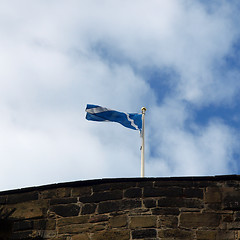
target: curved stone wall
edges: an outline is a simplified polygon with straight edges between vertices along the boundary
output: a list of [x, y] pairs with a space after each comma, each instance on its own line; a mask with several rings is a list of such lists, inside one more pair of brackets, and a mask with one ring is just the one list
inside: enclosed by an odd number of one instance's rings
[[107, 179], [73, 182], [1, 192], [0, 197], [0, 239], [34, 239], [105, 240], [154, 239], [171, 240], [175, 239], [220, 240], [240, 240], [240, 176], [220, 176], [218, 177], [197, 177], [175, 178], [140, 178], [118, 179]]

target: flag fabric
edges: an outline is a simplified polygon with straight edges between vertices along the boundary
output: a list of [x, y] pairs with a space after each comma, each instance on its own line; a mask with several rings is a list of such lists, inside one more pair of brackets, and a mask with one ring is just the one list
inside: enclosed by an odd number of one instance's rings
[[86, 117], [87, 120], [96, 121], [115, 122], [119, 123], [128, 128], [135, 130], [142, 130], [142, 114], [136, 113], [130, 113], [120, 112], [110, 109], [106, 108], [96, 105], [87, 104], [86, 111], [87, 112]]

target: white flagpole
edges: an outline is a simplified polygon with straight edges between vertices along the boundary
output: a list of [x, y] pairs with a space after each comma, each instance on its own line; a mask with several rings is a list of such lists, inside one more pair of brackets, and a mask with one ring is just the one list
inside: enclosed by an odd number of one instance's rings
[[144, 146], [145, 148], [144, 144], [145, 146], [144, 142], [145, 126], [145, 116], [146, 108], [144, 107], [142, 107], [142, 130], [141, 135], [142, 139], [141, 152], [141, 176], [143, 179], [144, 175]]

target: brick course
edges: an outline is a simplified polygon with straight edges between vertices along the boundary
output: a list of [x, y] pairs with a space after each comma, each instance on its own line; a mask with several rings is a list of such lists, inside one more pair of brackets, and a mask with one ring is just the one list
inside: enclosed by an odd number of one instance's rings
[[10, 191], [0, 192], [0, 239], [30, 239], [75, 240], [122, 240], [126, 239], [171, 240], [175, 239], [214, 240], [240, 240], [240, 176], [223, 176], [221, 177], [148, 178], [95, 180], [51, 185]]

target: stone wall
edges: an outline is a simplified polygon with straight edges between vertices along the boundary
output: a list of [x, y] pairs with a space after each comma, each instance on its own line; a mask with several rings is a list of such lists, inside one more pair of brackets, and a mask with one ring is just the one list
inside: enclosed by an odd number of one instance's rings
[[212, 240], [216, 239], [223, 240], [240, 240], [240, 176], [220, 176], [218, 177], [197, 177], [175, 178], [148, 178], [108, 179], [72, 182], [10, 191], [0, 192], [0, 239], [40, 239], [99, 240], [160, 239], [164, 240], [183, 239]]

